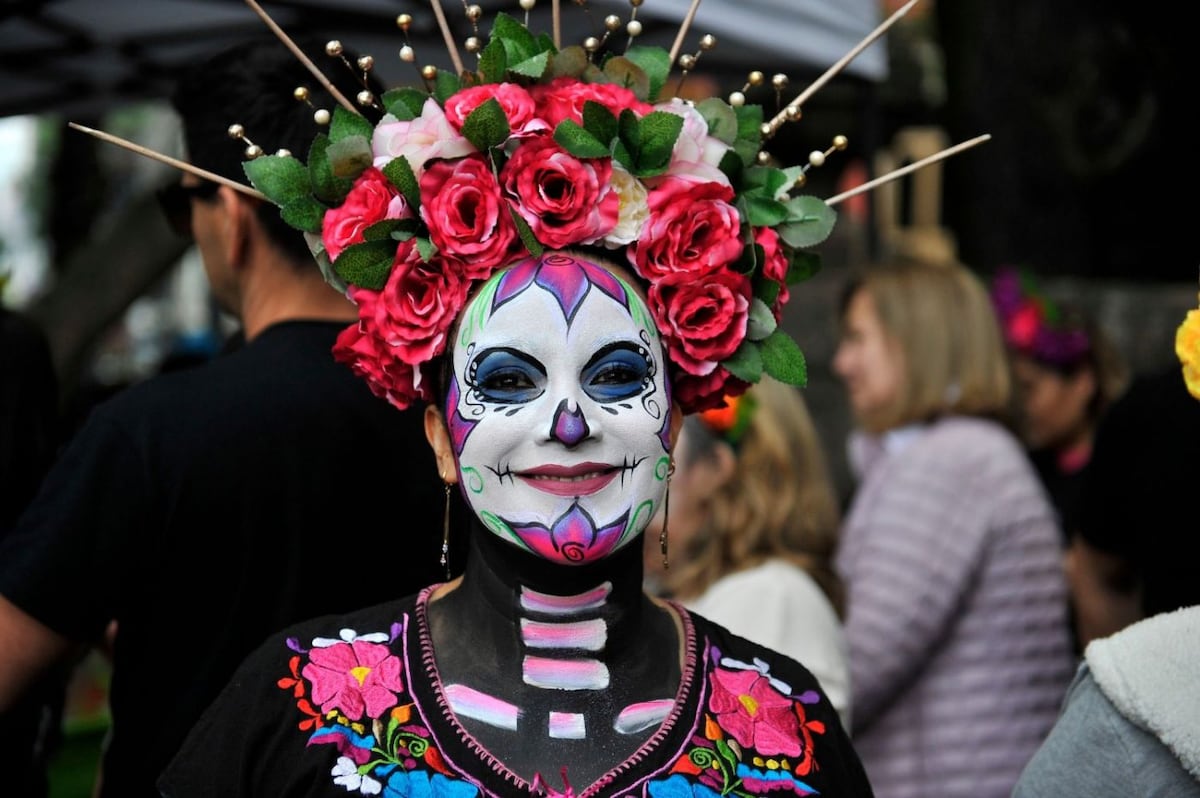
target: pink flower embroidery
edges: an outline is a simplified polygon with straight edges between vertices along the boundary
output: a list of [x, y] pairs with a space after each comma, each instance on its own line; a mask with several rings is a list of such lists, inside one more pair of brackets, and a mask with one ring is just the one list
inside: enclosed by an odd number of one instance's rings
[[302, 675], [312, 683], [311, 696], [324, 712], [339, 710], [351, 720], [362, 720], [365, 711], [369, 718], [382, 717], [397, 701], [396, 693], [403, 691], [401, 676], [402, 667], [399, 658], [391, 654], [385, 645], [359, 640], [311, 649], [310, 661], [302, 670]]
[[711, 675], [712, 693], [709, 700], [709, 709], [717, 716], [718, 722], [742, 747], [751, 748], [763, 755], [798, 756], [803, 750], [799, 737], [799, 722], [794, 710], [792, 700], [773, 687], [767, 677], [755, 670], [731, 670], [716, 668]]

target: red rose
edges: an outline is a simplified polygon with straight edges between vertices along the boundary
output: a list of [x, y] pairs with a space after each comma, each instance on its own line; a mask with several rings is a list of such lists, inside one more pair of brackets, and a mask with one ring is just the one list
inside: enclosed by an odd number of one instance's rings
[[547, 84], [536, 84], [530, 91], [537, 105], [538, 115], [553, 129], [566, 118], [581, 124], [584, 103], [590, 100], [605, 106], [617, 117], [624, 108], [632, 109], [640, 118], [653, 111], [653, 106], [638, 100], [631, 90], [614, 84], [594, 83], [584, 83], [572, 77], [557, 77]]
[[673, 273], [684, 273], [689, 280], [698, 280], [735, 261], [743, 250], [739, 235], [741, 222], [736, 208], [729, 202], [735, 197], [732, 188], [718, 183], [692, 181], [668, 176], [651, 189], [647, 198], [649, 214], [638, 240], [629, 247], [628, 256], [636, 271], [645, 279], [654, 281]]
[[502, 197], [499, 185], [486, 160], [477, 154], [455, 160], [441, 160], [428, 165], [419, 182], [422, 200], [421, 215], [429, 230], [431, 239], [442, 255], [460, 262], [468, 279], [483, 279], [497, 267], [510, 261], [523, 251], [509, 207]]
[[673, 382], [673, 397], [685, 413], [701, 412], [722, 407], [726, 397], [733, 397], [744, 393], [751, 385], [734, 377], [723, 367], [719, 365], [706, 375], [698, 376], [676, 370]]
[[463, 123], [472, 111], [489, 99], [495, 98], [506, 116], [512, 135], [523, 135], [545, 127], [545, 123], [535, 118], [535, 103], [532, 97], [524, 88], [512, 83], [498, 83], [470, 87], [453, 94], [445, 103], [444, 110], [447, 118], [455, 128], [461, 129]]
[[756, 243], [762, 247], [764, 252], [764, 260], [760, 267], [763, 275], [779, 284], [780, 288], [777, 299], [772, 308], [777, 323], [781, 318], [782, 309], [789, 299], [790, 293], [786, 283], [787, 274], [789, 263], [787, 255], [783, 251], [778, 234], [771, 228], [762, 227], [755, 230], [754, 234]]
[[331, 261], [335, 260], [346, 247], [364, 241], [363, 232], [370, 226], [385, 219], [410, 218], [413, 214], [404, 198], [378, 168], [368, 167], [357, 179], [342, 204], [325, 212], [321, 232], [323, 245]]
[[363, 316], [364, 308], [360, 307], [360, 317], [372, 332], [395, 350], [396, 357], [410, 364], [420, 364], [433, 359], [444, 351], [447, 336], [454, 319], [465, 303], [469, 284], [455, 264], [436, 259], [431, 263], [423, 263], [415, 254], [406, 260], [395, 262], [384, 288], [378, 295], [369, 319]]
[[[332, 351], [335, 360], [349, 366], [355, 375], [365, 380], [373, 394], [386, 400], [399, 409], [405, 409], [419, 399], [425, 398], [414, 384], [414, 379], [418, 373], [417, 368], [397, 358], [391, 348], [374, 334], [365, 330], [362, 321], [346, 327], [339, 335]], [[368, 289], [350, 289], [356, 293], [368, 292]], [[360, 295], [355, 301], [363, 300]]]
[[674, 363], [686, 373], [702, 376], [710, 373], [718, 363], [732, 355], [745, 339], [751, 296], [750, 280], [744, 275], [727, 270], [719, 270], [700, 280], [681, 272], [670, 273], [651, 284], [648, 295], [650, 309]]
[[536, 238], [547, 248], [556, 249], [578, 244], [590, 244], [609, 233], [617, 223], [620, 202], [618, 194], [611, 189], [612, 164], [610, 158], [578, 159], [561, 148], [549, 136], [537, 136], [527, 140], [519, 146], [500, 172], [500, 183], [520, 214], [530, 226]]

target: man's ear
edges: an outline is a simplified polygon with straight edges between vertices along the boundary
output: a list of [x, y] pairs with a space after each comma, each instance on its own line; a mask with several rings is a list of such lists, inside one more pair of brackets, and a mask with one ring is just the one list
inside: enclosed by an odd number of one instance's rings
[[251, 245], [251, 236], [258, 233], [258, 224], [257, 215], [258, 201], [243, 194], [227, 186], [221, 186], [218, 190], [219, 199], [226, 212], [226, 252], [227, 262], [235, 269], [239, 269], [248, 260], [247, 255]]
[[458, 480], [457, 466], [450, 440], [449, 432], [444, 418], [440, 410], [431, 403], [425, 407], [424, 423], [425, 433], [430, 446], [433, 451], [441, 479], [448, 484], [456, 484]]

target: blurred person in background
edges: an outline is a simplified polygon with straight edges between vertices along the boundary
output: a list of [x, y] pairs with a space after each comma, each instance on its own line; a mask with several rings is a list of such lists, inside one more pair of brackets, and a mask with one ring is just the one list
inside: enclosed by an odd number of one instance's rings
[[850, 440], [850, 459], [859, 477], [842, 528], [836, 562], [847, 588], [846, 634], [849, 646], [855, 742], [879, 798], [997, 798], [1008, 796], [1021, 770], [1052, 725], [1074, 668], [1059, 531], [1055, 513], [1020, 443], [1002, 421], [1011, 406], [1011, 382], [1001, 333], [984, 284], [962, 264], [898, 259], [869, 268], [847, 283], [841, 307], [841, 337], [832, 365], [845, 386], [857, 427]]
[[[844, 593], [833, 563], [840, 514], [822, 446], [800, 391], [766, 377], [741, 396], [726, 399], [726, 407], [685, 417], [675, 454], [676, 469], [670, 483], [669, 518], [662, 512], [651, 522], [645, 541], [647, 578], [653, 589], [755, 642], [781, 652], [803, 663], [818, 679], [849, 730], [851, 715], [847, 650], [840, 622]], [[670, 555], [664, 555], [660, 539], [666, 523]]]
[[[98, 792], [101, 798], [158, 797], [154, 778], [245, 655], [269, 633], [294, 621], [413, 591], [447, 575], [440, 561], [442, 508], [427, 499], [443, 492], [418, 410], [400, 413], [331, 355], [337, 336], [357, 321], [355, 305], [326, 283], [301, 233], [284, 223], [276, 206], [189, 172], [162, 194], [163, 205], [182, 231], [194, 235], [215, 300], [240, 322], [239, 345], [205, 365], [166, 373], [135, 385], [96, 407], [62, 453], [11, 534], [0, 545], [0, 711], [8, 711], [38, 679], [83, 645], [112, 645], [111, 715]], [[190, 163], [246, 185], [242, 142], [231, 140], [226, 129], [236, 122], [262, 147], [304, 153], [319, 130], [312, 107], [294, 98], [297, 86], [307, 87], [313, 107], [332, 109], [335, 102], [284, 44], [270, 36], [232, 46], [198, 66], [178, 84], [174, 97]], [[356, 75], [324, 54], [324, 42], [301, 43], [344, 94], [360, 90]], [[349, 483], [367, 500], [348, 502], [337, 488]], [[406, 524], [396, 526], [395, 506], [407, 507]], [[351, 595], [341, 588], [350, 579], [357, 585]]]
[[1010, 355], [1018, 402], [1018, 428], [1036, 469], [1058, 512], [1065, 545], [1077, 531], [1084, 474], [1092, 454], [1095, 430], [1100, 417], [1126, 387], [1129, 373], [1123, 358], [1103, 330], [1079, 308], [1055, 302], [1035, 285], [1032, 277], [1012, 268], [998, 270], [992, 281], [991, 294]]
[[[61, 430], [58, 382], [47, 337], [42, 329], [28, 316], [0, 305], [0, 542], [6, 537], [36, 491], [57, 452]], [[20, 798], [41, 798], [48, 794], [47, 772], [49, 760], [60, 744], [65, 682], [70, 670], [65, 664], [44, 674], [13, 708], [0, 714], [0, 771], [7, 789]], [[0, 297], [3, 293], [6, 275], [0, 274]]]

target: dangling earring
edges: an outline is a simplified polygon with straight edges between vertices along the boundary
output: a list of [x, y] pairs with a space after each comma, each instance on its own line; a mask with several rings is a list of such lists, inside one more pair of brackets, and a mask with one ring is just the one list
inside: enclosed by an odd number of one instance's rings
[[668, 541], [669, 501], [670, 480], [675, 471], [675, 465], [672, 457], [669, 463], [667, 475], [667, 483], [664, 497], [663, 516], [663, 523], [659, 538], [660, 548], [663, 560], [662, 561], [664, 570], [669, 570]]
[[446, 579], [450, 580], [449, 549], [450, 525], [450, 503], [451, 487], [450, 483], [445, 481], [445, 478], [443, 474], [445, 498], [444, 521], [440, 563], [445, 569]]

